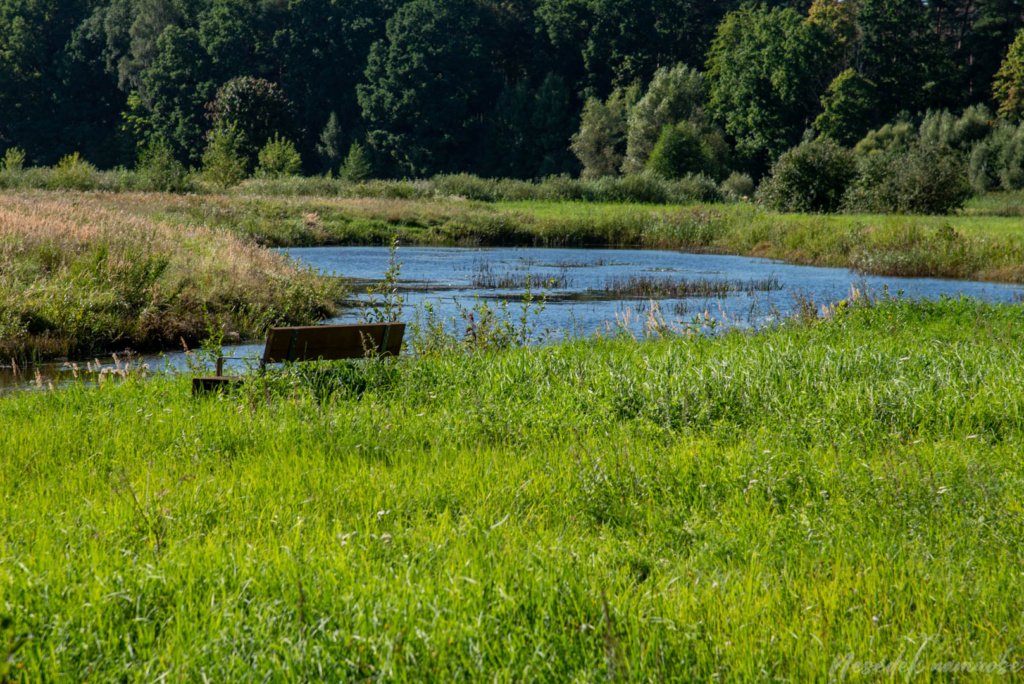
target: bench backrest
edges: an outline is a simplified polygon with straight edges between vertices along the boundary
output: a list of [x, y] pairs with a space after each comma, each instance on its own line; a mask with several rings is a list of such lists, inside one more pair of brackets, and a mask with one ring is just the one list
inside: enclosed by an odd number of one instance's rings
[[391, 323], [277, 328], [271, 328], [268, 334], [262, 364], [289, 362], [362, 358], [370, 354], [397, 356], [400, 352], [405, 330], [405, 324]]

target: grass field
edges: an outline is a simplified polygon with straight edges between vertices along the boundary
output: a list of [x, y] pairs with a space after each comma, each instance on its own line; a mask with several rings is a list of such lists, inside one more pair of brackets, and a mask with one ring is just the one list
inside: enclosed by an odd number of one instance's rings
[[31, 681], [446, 680], [818, 680], [856, 675], [876, 663], [903, 662], [939, 679], [983, 667], [996, 673], [1022, 658], [1024, 541], [1024, 308], [949, 301], [932, 304], [887, 303], [842, 309], [829, 322], [795, 323], [767, 333], [636, 341], [626, 338], [490, 353], [447, 353], [378, 364], [288, 371], [237, 395], [193, 401], [186, 377], [127, 381], [0, 397], [0, 678]]

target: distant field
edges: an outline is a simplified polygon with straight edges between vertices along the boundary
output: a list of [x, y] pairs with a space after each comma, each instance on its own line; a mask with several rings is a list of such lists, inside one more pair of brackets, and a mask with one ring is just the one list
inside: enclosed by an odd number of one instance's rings
[[686, 337], [646, 343], [623, 339], [493, 353], [445, 353], [388, 364], [289, 371], [236, 396], [193, 401], [184, 377], [0, 397], [0, 680], [367, 680], [821, 680], [903, 657], [928, 673], [944, 666], [1010, 668], [1020, 662], [1024, 520], [1024, 308], [951, 302], [842, 309], [831, 322], [794, 324], [766, 334]]

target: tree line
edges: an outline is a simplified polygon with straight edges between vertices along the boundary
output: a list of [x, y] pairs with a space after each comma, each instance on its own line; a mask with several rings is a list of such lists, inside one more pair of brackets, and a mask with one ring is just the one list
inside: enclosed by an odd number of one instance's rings
[[162, 156], [186, 166], [237, 165], [241, 175], [259, 166], [302, 172], [408, 177], [465, 172], [494, 177], [535, 178], [561, 174], [601, 176], [651, 171], [668, 177], [700, 172], [721, 179], [736, 170], [760, 179], [783, 153], [813, 136], [850, 148], [871, 131], [903, 121], [918, 127], [926, 112], [990, 106], [993, 117], [1016, 124], [1024, 109], [1024, 0], [781, 0], [756, 3], [730, 0], [0, 0], [0, 156], [16, 148], [26, 164], [49, 165], [73, 152], [101, 167], [129, 166]]

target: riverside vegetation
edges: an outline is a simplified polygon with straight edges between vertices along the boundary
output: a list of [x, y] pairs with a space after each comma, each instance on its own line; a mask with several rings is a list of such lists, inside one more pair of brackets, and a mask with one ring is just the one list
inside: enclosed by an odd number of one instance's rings
[[124, 192], [12, 191], [0, 194], [0, 358], [24, 360], [82, 356], [131, 348], [138, 351], [180, 348], [183, 341], [192, 346], [213, 331], [254, 339], [271, 323], [306, 324], [333, 313], [345, 296], [346, 283], [295, 267], [282, 256], [260, 247], [404, 243], [420, 245], [634, 247], [770, 257], [799, 264], [843, 267], [870, 274], [1024, 282], [1024, 238], [1019, 193], [982, 195], [957, 216], [833, 215], [782, 214], [746, 202], [687, 205], [555, 200], [485, 201], [443, 194], [433, 184], [390, 182], [339, 185], [358, 197], [289, 195], [301, 178], [277, 182], [251, 181], [228, 194], [204, 195]]
[[255, 336], [275, 322], [312, 323], [333, 311], [341, 294], [340, 284], [295, 266], [285, 258], [226, 232], [199, 226], [182, 227], [149, 220], [101, 197], [54, 194], [0, 194], [0, 359], [21, 361], [57, 357], [81, 357], [128, 348], [140, 351], [169, 349], [199, 342], [214, 330], [241, 338]]
[[643, 342], [623, 337], [537, 348], [435, 351], [392, 361], [286, 368], [239, 392], [197, 402], [189, 397], [187, 378], [158, 377], [11, 395], [0, 401], [0, 679], [58, 680], [396, 679], [648, 680], [666, 677], [804, 681], [823, 678], [839, 662], [913, 661], [918, 667], [1010, 667], [1019, 658], [1024, 484], [1018, 458], [1024, 430], [1024, 309], [948, 299], [938, 303], [853, 302], [761, 334], [672, 335]]

